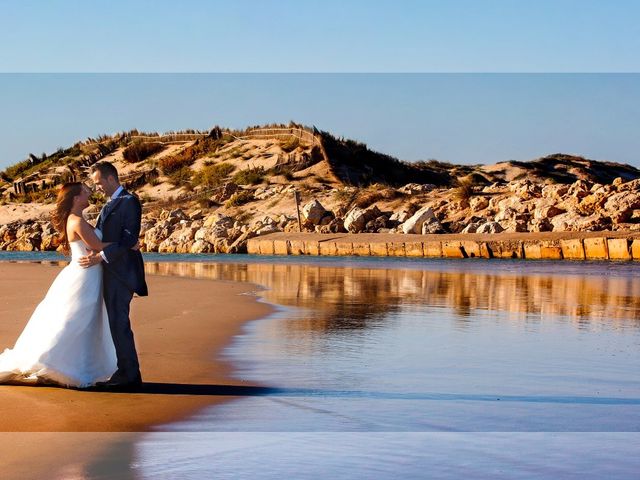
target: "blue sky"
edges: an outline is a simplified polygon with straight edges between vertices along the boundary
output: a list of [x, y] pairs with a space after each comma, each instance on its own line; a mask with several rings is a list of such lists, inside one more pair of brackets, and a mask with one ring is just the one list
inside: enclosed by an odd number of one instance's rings
[[[28, 153], [49, 152], [87, 137], [135, 128], [160, 131], [191, 128], [206, 129], [216, 124], [237, 128], [263, 123], [297, 121], [368, 143], [371, 148], [408, 160], [435, 158], [458, 163], [490, 163], [510, 159], [527, 160], [558, 151], [640, 166], [637, 126], [640, 110], [640, 74], [616, 72], [640, 72], [640, 1], [563, 0], [527, 2], [514, 0], [388, 1], [367, 2], [358, 0], [258, 1], [113, 1], [107, 2], [0, 0], [0, 169], [25, 158]], [[116, 74], [106, 72], [215, 72], [207, 74], [147, 75]]]
[[498, 72], [618, 72], [639, 71], [640, 61], [640, 2], [633, 0], [378, 0], [115, 0], [106, 1], [66, 0], [0, 0], [0, 70], [6, 72], [176, 72]]

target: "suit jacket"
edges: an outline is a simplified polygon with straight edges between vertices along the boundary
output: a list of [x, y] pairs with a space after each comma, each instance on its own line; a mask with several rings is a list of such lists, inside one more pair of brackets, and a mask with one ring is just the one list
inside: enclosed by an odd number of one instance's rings
[[108, 204], [101, 213], [96, 226], [102, 231], [102, 242], [114, 242], [102, 250], [108, 263], [104, 263], [104, 271], [105, 277], [112, 276], [129, 289], [141, 296], [149, 295], [146, 283], [142, 255], [139, 251], [130, 249], [137, 243], [141, 226], [141, 216], [142, 210], [139, 200], [124, 189], [119, 195]]

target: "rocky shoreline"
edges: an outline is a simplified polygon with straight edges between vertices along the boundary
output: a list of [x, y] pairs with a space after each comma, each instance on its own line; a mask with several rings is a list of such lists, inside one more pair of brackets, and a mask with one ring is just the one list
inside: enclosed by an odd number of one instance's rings
[[[640, 178], [626, 182], [617, 177], [610, 185], [579, 180], [571, 184], [558, 184], [518, 180], [461, 192], [460, 188], [438, 189], [433, 185], [409, 184], [397, 189], [386, 187], [377, 192], [369, 187], [365, 193], [352, 186], [352, 205], [335, 201], [335, 191], [320, 188], [306, 192], [307, 200], [300, 209], [300, 223], [291, 210], [263, 207], [265, 200], [275, 204], [292, 194], [295, 189], [292, 185], [264, 185], [255, 187], [225, 186], [222, 191], [243, 192], [249, 200], [245, 206], [221, 207], [214, 210], [199, 208], [177, 208], [144, 213], [140, 237], [143, 251], [166, 253], [246, 253], [249, 239], [279, 232], [294, 234], [300, 231], [324, 234], [364, 233], [416, 235], [435, 235], [458, 234], [462, 240], [468, 234], [496, 234], [551, 232], [640, 232]], [[0, 249], [11, 251], [50, 251], [59, 248], [57, 235], [50, 221], [42, 218], [13, 221], [0, 227]], [[369, 195], [370, 205], [357, 199]], [[249, 210], [249, 205], [260, 202]], [[98, 211], [94, 205], [93, 216]]]

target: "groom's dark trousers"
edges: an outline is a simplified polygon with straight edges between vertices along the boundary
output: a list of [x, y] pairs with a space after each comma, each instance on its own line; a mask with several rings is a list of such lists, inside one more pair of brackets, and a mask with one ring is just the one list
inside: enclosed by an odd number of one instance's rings
[[107, 262], [103, 262], [103, 294], [108, 315], [111, 333], [116, 350], [118, 370], [115, 375], [124, 381], [133, 381], [140, 376], [138, 357], [129, 317], [130, 303], [134, 293], [145, 297], [148, 293], [145, 278], [143, 260], [140, 252], [131, 248], [137, 243], [140, 230], [141, 216], [141, 205], [136, 197], [123, 190], [118, 197], [110, 201], [103, 209], [98, 220], [97, 226], [102, 232], [104, 242], [114, 242], [102, 250]]

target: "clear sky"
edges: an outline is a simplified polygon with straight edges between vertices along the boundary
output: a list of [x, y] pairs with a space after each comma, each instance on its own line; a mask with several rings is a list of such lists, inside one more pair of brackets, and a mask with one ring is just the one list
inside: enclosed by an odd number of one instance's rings
[[627, 72], [640, 70], [640, 3], [636, 0], [263, 0], [121, 0], [98, 1], [76, 0], [0, 0], [0, 71], [59, 72], [460, 72]]
[[[151, 131], [209, 128], [214, 125], [237, 128], [263, 123], [297, 121], [367, 143], [371, 148], [408, 160], [436, 158], [457, 163], [491, 163], [510, 159], [527, 160], [560, 151], [640, 166], [638, 124], [640, 117], [640, 73], [640, 24], [640, 2], [632, 0], [541, 0], [530, 2], [513, 0], [389, 1], [334, 0], [132, 1], [93, 2], [69, 0], [0, 0], [0, 169], [25, 158], [28, 153], [51, 152], [86, 137], [136, 128]], [[139, 74], [105, 72], [156, 72]]]

